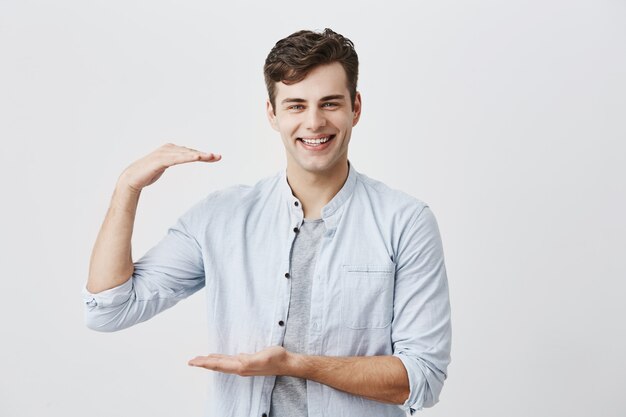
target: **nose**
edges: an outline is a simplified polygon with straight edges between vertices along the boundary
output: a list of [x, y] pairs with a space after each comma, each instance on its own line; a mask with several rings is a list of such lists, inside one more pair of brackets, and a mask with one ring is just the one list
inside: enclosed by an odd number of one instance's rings
[[322, 111], [318, 108], [313, 107], [309, 111], [307, 118], [307, 129], [314, 131], [318, 130], [326, 125], [326, 120]]

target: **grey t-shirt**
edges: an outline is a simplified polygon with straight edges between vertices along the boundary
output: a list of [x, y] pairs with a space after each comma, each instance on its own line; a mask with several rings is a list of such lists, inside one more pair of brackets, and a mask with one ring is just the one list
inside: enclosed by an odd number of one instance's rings
[[[310, 312], [311, 284], [321, 238], [325, 230], [323, 219], [308, 220], [304, 219], [293, 245], [291, 256], [291, 269], [290, 273], [291, 287], [291, 293], [287, 318], [283, 347], [289, 351], [300, 353], [306, 353], [307, 334]], [[271, 399], [270, 412], [270, 417], [308, 417], [307, 402], [306, 380], [299, 378], [287, 376], [277, 376]]]

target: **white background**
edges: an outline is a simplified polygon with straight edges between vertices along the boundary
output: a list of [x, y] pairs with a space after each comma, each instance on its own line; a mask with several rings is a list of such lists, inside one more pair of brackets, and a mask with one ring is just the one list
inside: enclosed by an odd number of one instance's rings
[[438, 218], [445, 248], [453, 313], [453, 359], [439, 405], [422, 413], [429, 416], [603, 416], [626, 416], [626, 323], [626, 256], [626, 116], [626, 3], [620, 0], [466, 1], [408, 2], [222, 2], [218, 7], [207, 1], [60, 1], [0, 0], [1, 288], [0, 416], [7, 417], [36, 416], [200, 416], [203, 409], [206, 371], [187, 367], [187, 359], [207, 353], [203, 295], [198, 294], [146, 323], [118, 333], [100, 334], [84, 328], [81, 289], [86, 282], [90, 253], [118, 176], [127, 165], [167, 141], [224, 154], [220, 164], [190, 164], [169, 169], [160, 181], [143, 191], [132, 242], [135, 260], [160, 239], [183, 211], [213, 190], [239, 183], [251, 184], [285, 167], [283, 144], [265, 120], [262, 64], [275, 41], [297, 30], [331, 28], [354, 40], [361, 63], [359, 90], [363, 96], [363, 117], [353, 132], [350, 158], [357, 170], [428, 202]]

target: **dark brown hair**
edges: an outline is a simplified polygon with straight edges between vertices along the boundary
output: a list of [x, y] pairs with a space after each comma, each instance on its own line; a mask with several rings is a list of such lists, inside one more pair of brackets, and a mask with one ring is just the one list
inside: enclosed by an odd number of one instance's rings
[[323, 32], [319, 33], [307, 30], [302, 30], [294, 33], [283, 39], [279, 40], [267, 56], [264, 67], [264, 75], [270, 102], [275, 113], [276, 82], [282, 82], [286, 84], [292, 84], [303, 80], [312, 69], [320, 65], [338, 62], [343, 66], [347, 77], [347, 86], [350, 94], [353, 111], [355, 102], [358, 74], [358, 57], [351, 40], [327, 28]]

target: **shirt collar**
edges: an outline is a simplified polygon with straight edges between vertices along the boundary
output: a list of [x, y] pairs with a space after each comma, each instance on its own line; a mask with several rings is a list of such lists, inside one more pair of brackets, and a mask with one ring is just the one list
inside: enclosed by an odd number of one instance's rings
[[[333, 229], [339, 220], [343, 205], [351, 196], [355, 187], [358, 174], [352, 163], [348, 160], [349, 169], [347, 178], [341, 189], [337, 193], [322, 209], [321, 214], [322, 218], [325, 222], [328, 229]], [[301, 202], [294, 196], [291, 188], [287, 180], [287, 173], [286, 169], [280, 173], [283, 192], [292, 212], [296, 210], [302, 214], [302, 209]]]

